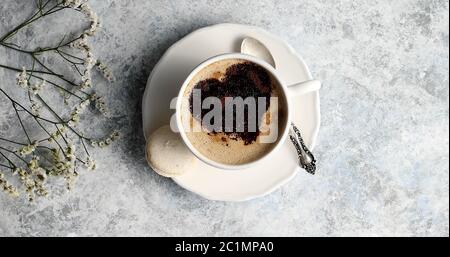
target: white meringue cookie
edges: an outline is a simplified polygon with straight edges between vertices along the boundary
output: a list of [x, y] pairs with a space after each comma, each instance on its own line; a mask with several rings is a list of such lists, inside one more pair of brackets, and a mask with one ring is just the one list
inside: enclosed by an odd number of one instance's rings
[[179, 134], [172, 131], [169, 125], [167, 125], [159, 128], [150, 135], [147, 141], [146, 150], [147, 162], [152, 169], [160, 175], [167, 177], [173, 177], [181, 175], [188, 170], [190, 165], [195, 165], [197, 161], [196, 157], [194, 156], [183, 142]]

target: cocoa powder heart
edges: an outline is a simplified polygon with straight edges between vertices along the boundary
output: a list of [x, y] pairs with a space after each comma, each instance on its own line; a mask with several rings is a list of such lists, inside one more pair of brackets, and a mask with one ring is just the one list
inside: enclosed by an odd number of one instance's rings
[[[251, 97], [257, 101], [259, 97], [264, 97], [266, 101], [266, 110], [262, 113], [257, 113], [258, 121], [269, 107], [272, 90], [272, 81], [268, 72], [262, 67], [256, 64], [249, 62], [234, 64], [227, 68], [225, 75], [221, 80], [213, 78], [202, 80], [195, 85], [193, 89], [199, 89], [201, 93], [201, 99], [202, 103], [208, 97], [216, 97], [222, 100], [222, 126], [220, 131], [210, 131], [211, 134], [224, 133], [229, 138], [235, 140], [243, 140], [246, 145], [250, 144], [256, 140], [260, 132], [249, 132], [248, 125], [248, 109], [245, 105], [244, 114], [244, 124], [236, 124], [236, 110], [233, 111], [234, 122], [233, 123], [233, 132], [225, 132], [225, 97], [241, 97], [244, 99]], [[202, 109], [200, 117], [195, 117], [193, 110], [193, 93], [190, 94], [190, 110], [194, 117], [201, 122], [205, 114], [212, 110], [210, 109]], [[236, 127], [244, 126], [244, 132], [236, 132]]]

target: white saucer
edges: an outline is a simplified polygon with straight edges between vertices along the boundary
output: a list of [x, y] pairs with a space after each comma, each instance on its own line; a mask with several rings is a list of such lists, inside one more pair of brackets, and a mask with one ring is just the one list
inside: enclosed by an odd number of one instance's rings
[[[282, 79], [288, 84], [299, 82], [312, 79], [310, 72], [301, 57], [287, 44], [275, 36], [257, 27], [234, 24], [219, 24], [194, 31], [170, 47], [154, 68], [148, 80], [147, 85], [143, 98], [143, 124], [145, 137], [162, 125], [169, 124], [170, 118], [174, 111], [169, 108], [170, 101], [176, 96], [184, 80], [193, 68], [209, 57], [224, 53], [239, 52], [239, 47], [242, 39], [248, 36], [254, 37], [264, 43], [271, 51]], [[286, 140], [280, 150], [273, 154], [271, 158], [245, 170], [235, 170], [231, 171], [214, 168], [200, 161], [190, 170], [183, 175], [172, 179], [182, 187], [207, 199], [225, 201], [245, 201], [268, 194], [287, 182], [299, 171], [298, 160], [295, 150], [290, 141]], [[293, 121], [301, 129], [305, 142], [310, 149], [314, 147], [320, 124], [319, 92], [315, 92], [297, 97], [292, 101], [294, 106]]]

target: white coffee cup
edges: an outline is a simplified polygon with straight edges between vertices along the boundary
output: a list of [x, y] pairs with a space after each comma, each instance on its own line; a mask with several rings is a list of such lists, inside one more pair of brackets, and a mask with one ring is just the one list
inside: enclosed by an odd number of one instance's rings
[[[277, 151], [287, 138], [290, 130], [292, 107], [290, 98], [296, 96], [319, 90], [321, 86], [321, 82], [316, 80], [311, 80], [302, 82], [292, 85], [287, 85], [283, 82], [275, 69], [268, 63], [256, 57], [240, 53], [230, 53], [226, 54], [223, 54], [209, 58], [194, 68], [185, 80], [179, 92], [176, 104], [176, 126], [177, 126], [182, 139], [191, 152], [199, 159], [205, 163], [220, 169], [231, 170], [244, 169], [270, 157], [273, 153]], [[249, 163], [233, 165], [220, 163], [210, 159], [197, 150], [192, 144], [188, 138], [186, 132], [183, 128], [182, 115], [182, 101], [187, 87], [196, 74], [209, 65], [216, 62], [227, 59], [241, 59], [255, 63], [266, 69], [274, 78], [280, 87], [280, 90], [284, 99], [286, 111], [285, 111], [287, 118], [283, 121], [287, 124], [282, 124], [283, 131], [279, 132], [279, 138], [272, 149], [260, 158]]]

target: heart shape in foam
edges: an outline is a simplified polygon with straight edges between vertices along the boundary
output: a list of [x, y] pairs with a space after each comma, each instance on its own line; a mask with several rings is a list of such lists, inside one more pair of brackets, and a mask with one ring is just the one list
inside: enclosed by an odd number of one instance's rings
[[[244, 62], [234, 64], [228, 67], [225, 74], [222, 79], [211, 78], [199, 81], [194, 87], [189, 99], [190, 105], [190, 110], [194, 118], [201, 122], [206, 114], [213, 110], [210, 108], [202, 108], [200, 113], [194, 113], [194, 100], [197, 101], [194, 96], [194, 89], [200, 90], [200, 99], [202, 104], [206, 98], [213, 97], [220, 99], [222, 110], [222, 114], [221, 127], [208, 130], [213, 134], [222, 133], [232, 140], [243, 140], [246, 145], [255, 141], [260, 133], [258, 129], [255, 131], [249, 131], [249, 116], [248, 105], [244, 105], [244, 119], [242, 124], [236, 120], [237, 114], [236, 106], [230, 106], [235, 103], [227, 100], [236, 99], [238, 96], [245, 100], [252, 97], [258, 105], [261, 98], [265, 100], [265, 110], [260, 112], [259, 108], [255, 108], [257, 120], [256, 124], [259, 129], [261, 118], [270, 106], [270, 99], [273, 87], [272, 83], [272, 79], [268, 72], [262, 67], [251, 62]], [[226, 124], [225, 113], [228, 108], [233, 108], [233, 122], [232, 127], [226, 127], [230, 124]]]

